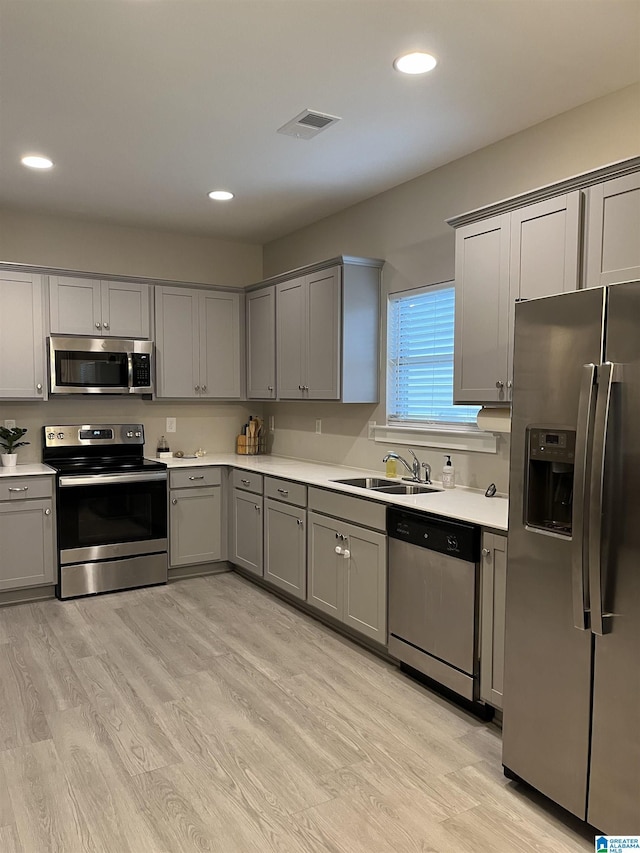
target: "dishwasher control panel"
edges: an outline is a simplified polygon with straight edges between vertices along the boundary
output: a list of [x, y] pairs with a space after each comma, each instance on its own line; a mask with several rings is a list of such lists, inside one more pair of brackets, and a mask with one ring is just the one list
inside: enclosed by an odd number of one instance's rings
[[480, 556], [480, 527], [469, 523], [446, 519], [423, 513], [409, 512], [390, 506], [387, 511], [387, 532], [389, 537], [469, 562], [478, 563]]

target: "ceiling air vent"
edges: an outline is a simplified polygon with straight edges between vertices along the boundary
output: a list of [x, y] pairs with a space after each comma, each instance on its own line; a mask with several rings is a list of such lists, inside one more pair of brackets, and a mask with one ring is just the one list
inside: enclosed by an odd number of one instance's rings
[[294, 118], [279, 128], [277, 132], [286, 135], [301, 139], [308, 140], [324, 130], [331, 125], [336, 123], [341, 120], [339, 117], [306, 109]]

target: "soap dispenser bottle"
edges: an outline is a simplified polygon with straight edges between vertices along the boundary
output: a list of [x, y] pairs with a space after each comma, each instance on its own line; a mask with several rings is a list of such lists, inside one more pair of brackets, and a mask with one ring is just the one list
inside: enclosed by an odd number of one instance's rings
[[442, 473], [442, 485], [444, 489], [451, 489], [455, 488], [455, 470], [451, 462], [451, 455], [445, 455], [445, 464]]

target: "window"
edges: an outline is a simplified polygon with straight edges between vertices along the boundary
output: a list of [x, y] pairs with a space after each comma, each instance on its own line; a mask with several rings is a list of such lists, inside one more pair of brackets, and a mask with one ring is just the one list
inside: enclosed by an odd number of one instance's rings
[[455, 303], [455, 289], [452, 282], [426, 287], [389, 296], [388, 313], [387, 358], [387, 411], [389, 424], [475, 426], [478, 406], [453, 406], [454, 315]]

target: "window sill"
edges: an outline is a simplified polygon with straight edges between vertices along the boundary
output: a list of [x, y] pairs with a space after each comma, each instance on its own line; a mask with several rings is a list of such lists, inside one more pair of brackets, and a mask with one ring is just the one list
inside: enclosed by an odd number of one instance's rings
[[372, 428], [373, 438], [376, 443], [412, 445], [430, 447], [454, 451], [468, 451], [493, 454], [497, 453], [498, 445], [497, 436], [492, 433], [474, 429], [431, 426], [377, 425]]

